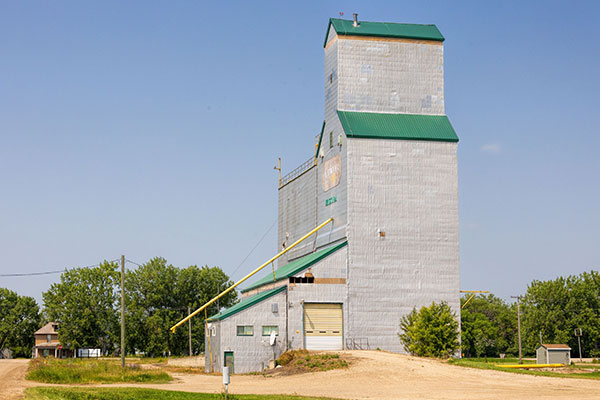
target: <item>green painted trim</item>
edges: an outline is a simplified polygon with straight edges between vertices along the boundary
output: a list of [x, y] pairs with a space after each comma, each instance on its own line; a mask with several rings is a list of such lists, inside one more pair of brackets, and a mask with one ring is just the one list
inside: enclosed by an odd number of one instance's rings
[[407, 140], [437, 141], [446, 142], [458, 142], [459, 140], [447, 116], [443, 115], [397, 114], [357, 112], [341, 111], [337, 111], [342, 126], [347, 137], [352, 138]]
[[219, 313], [208, 318], [208, 321], [222, 320], [230, 316], [240, 312], [258, 303], [263, 301], [284, 290], [288, 287], [284, 285], [280, 287], [259, 293], [255, 295], [241, 300], [240, 302], [229, 308], [220, 312]]
[[326, 121], [323, 121], [322, 127], [318, 144], [315, 155], [315, 158], [318, 158], [318, 156], [320, 149], [325, 128], [326, 124]]
[[330, 30], [332, 23], [332, 18], [330, 18], [329, 21], [328, 26], [325, 37], [323, 45], [324, 49], [325, 48], [327, 43], [327, 39], [329, 35]]
[[338, 35], [363, 36], [381, 37], [402, 38], [421, 40], [427, 40], [443, 42], [445, 39], [439, 30], [436, 25], [396, 23], [360, 21], [357, 27], [353, 27], [353, 21], [333, 18], [330, 18], [323, 46], [326, 47], [327, 41], [330, 31], [332, 25]]
[[261, 287], [261, 286], [286, 279], [304, 270], [343, 247], [347, 245], [347, 241], [344, 242], [305, 256], [299, 259], [293, 261], [279, 268], [275, 272], [275, 281], [271, 273], [268, 275], [241, 291], [242, 293]]

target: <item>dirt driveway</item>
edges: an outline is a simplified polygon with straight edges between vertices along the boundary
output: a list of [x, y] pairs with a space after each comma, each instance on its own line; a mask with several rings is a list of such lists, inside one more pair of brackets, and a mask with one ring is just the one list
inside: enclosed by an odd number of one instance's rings
[[[590, 380], [531, 376], [488, 370], [473, 369], [450, 365], [443, 362], [377, 351], [348, 351], [344, 352], [355, 359], [352, 366], [348, 369], [288, 376], [232, 375], [230, 392], [235, 393], [262, 394], [295, 394], [309, 396], [322, 396], [349, 399], [437, 399], [443, 400], [464, 399], [482, 400], [491, 399], [529, 400], [534, 399], [600, 399], [600, 380]], [[176, 379], [173, 383], [160, 385], [121, 385], [194, 392], [221, 392], [221, 377], [212, 375], [183, 375], [173, 374]]]
[[[342, 352], [355, 359], [350, 369], [287, 376], [233, 375], [231, 379], [230, 392], [235, 393], [270, 394], [295, 394], [309, 396], [323, 396], [348, 399], [470, 399], [476, 400], [495, 399], [527, 400], [538, 399], [574, 399], [583, 400], [600, 398], [600, 380], [556, 378], [522, 375], [489, 370], [481, 370], [449, 365], [443, 362], [375, 351]], [[214, 375], [193, 375], [173, 374], [176, 379], [170, 384], [136, 384], [100, 385], [104, 387], [113, 386], [140, 387], [193, 392], [221, 392], [221, 377]], [[4, 375], [0, 374], [0, 382], [4, 383]], [[36, 384], [23, 382], [28, 387]], [[17, 372], [17, 377], [23, 376], [21, 372]]]
[[24, 379], [27, 368], [28, 360], [20, 359], [12, 360], [0, 359], [0, 399], [5, 400], [20, 399], [25, 388], [32, 385]]

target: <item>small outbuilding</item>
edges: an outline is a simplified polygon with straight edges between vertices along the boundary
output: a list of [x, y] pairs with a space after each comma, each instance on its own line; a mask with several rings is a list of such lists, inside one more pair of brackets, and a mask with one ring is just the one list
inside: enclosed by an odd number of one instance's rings
[[571, 365], [571, 354], [570, 356], [571, 349], [568, 345], [564, 344], [542, 344], [536, 351], [536, 356], [537, 364], [558, 364]]

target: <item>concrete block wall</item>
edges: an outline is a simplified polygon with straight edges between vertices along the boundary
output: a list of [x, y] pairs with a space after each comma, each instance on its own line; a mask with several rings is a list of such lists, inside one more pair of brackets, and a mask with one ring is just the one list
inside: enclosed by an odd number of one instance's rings
[[338, 73], [339, 77], [338, 90], [338, 110], [351, 111], [444, 115], [444, 92], [443, 47], [441, 43], [431, 44], [417, 41], [397, 40], [392, 39], [384, 41], [346, 39], [342, 37], [337, 41]]
[[[404, 352], [398, 338], [400, 318], [416, 307], [446, 300], [460, 319], [457, 165], [457, 144], [444, 142], [368, 139], [348, 139], [348, 260], [349, 268], [348, 283], [349, 335], [356, 337], [369, 337], [370, 346], [396, 352]], [[385, 232], [385, 238], [379, 237], [378, 230]]]

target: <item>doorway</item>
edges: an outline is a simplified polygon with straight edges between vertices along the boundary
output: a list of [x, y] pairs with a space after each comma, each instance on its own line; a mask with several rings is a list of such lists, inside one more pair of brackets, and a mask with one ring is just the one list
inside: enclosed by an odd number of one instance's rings
[[234, 373], [234, 353], [231, 351], [226, 351], [228, 352], [224, 352], [224, 365], [225, 367], [229, 367], [229, 373], [232, 374]]

